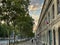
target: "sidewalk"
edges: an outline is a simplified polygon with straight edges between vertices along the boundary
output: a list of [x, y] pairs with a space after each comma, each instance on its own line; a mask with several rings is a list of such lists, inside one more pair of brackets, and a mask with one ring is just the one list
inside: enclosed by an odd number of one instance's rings
[[23, 42], [22, 42], [18, 44], [15, 45], [36, 45], [35, 41], [34, 40], [32, 44], [31, 40]]

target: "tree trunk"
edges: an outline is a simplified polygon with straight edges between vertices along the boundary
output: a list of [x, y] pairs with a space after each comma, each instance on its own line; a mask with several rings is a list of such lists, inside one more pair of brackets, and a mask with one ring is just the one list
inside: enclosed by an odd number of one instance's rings
[[[8, 31], [9, 43], [9, 45], [10, 45], [10, 31]], [[9, 21], [7, 21], [7, 25], [9, 26]]]
[[10, 45], [10, 35], [9, 37], [9, 45]]
[[[14, 41], [13, 45], [15, 45], [15, 30], [14, 31]], [[14, 24], [14, 29], [15, 29], [15, 25]]]
[[13, 45], [15, 45], [15, 30], [14, 33], [14, 41]]

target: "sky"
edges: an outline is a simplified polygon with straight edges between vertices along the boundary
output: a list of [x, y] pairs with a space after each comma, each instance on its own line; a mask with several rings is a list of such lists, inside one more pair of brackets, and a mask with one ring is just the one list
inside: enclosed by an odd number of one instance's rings
[[33, 30], [35, 30], [37, 25], [37, 24], [40, 14], [43, 4], [44, 0], [29, 0], [31, 1], [29, 7], [29, 13], [31, 17], [32, 15], [32, 19], [33, 18], [35, 23], [34, 26]]

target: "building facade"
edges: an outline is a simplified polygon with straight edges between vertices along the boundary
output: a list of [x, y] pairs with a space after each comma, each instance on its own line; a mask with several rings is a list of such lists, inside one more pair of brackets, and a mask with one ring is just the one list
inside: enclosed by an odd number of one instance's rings
[[40, 40], [40, 44], [38, 45], [60, 45], [60, 0], [44, 0], [44, 2], [41, 12], [40, 17], [38, 21], [37, 32], [36, 30], [36, 35], [40, 35], [39, 36], [38, 40]]

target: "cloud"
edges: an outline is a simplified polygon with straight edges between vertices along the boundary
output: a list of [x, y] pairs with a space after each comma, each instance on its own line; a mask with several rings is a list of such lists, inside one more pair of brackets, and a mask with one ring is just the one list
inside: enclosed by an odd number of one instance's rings
[[35, 23], [33, 27], [33, 31], [37, 30], [36, 29], [39, 17], [39, 15], [31, 15], [34, 20], [34, 24]]
[[37, 25], [37, 24], [39, 17], [38, 15], [32, 15], [32, 19], [33, 18], [36, 25]]
[[43, 3], [44, 0], [29, 0], [31, 1], [30, 4], [34, 4], [39, 3], [39, 4]]
[[29, 11], [41, 10], [43, 3], [44, 0], [29, 0], [31, 1], [29, 7]]
[[35, 32], [37, 25], [40, 13], [42, 8], [43, 2], [45, 0], [29, 0], [31, 1], [28, 9], [29, 9], [29, 13], [32, 17], [34, 19], [34, 23], [35, 23], [33, 27], [33, 31]]
[[41, 10], [42, 6], [42, 4], [36, 3], [37, 4], [33, 4], [29, 5], [29, 11], [32, 11]]

